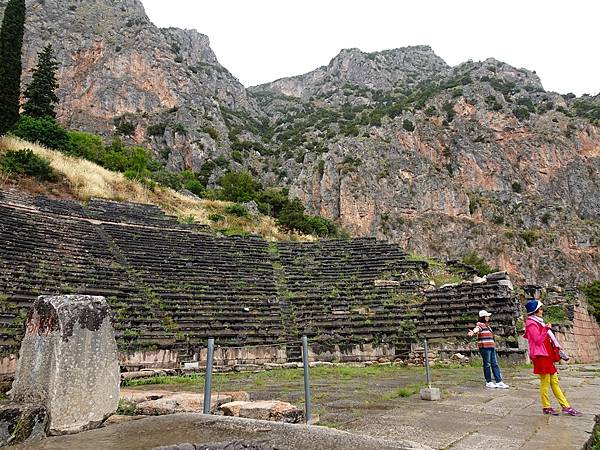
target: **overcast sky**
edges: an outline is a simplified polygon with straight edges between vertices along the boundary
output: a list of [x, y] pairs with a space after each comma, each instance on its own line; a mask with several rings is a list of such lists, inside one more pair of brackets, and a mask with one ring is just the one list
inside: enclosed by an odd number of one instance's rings
[[368, 52], [421, 44], [428, 45], [451, 66], [471, 59], [476, 61], [493, 57], [515, 66], [537, 71], [546, 89], [562, 93], [595, 94], [600, 91], [600, 38], [598, 21], [600, 17], [600, 0], [444, 0], [209, 0], [142, 0], [150, 19], [161, 27], [193, 28], [209, 36], [212, 48], [220, 62], [247, 87], [288, 76], [305, 73], [327, 63], [343, 48], [355, 47]]

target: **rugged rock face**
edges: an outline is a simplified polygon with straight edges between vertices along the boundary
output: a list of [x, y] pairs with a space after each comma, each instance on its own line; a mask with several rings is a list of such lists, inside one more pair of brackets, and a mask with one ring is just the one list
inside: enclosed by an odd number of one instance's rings
[[317, 98], [331, 105], [340, 105], [347, 101], [363, 103], [368, 99], [353, 91], [368, 90], [392, 91], [401, 87], [412, 87], [423, 81], [450, 72], [450, 67], [427, 46], [416, 46], [373, 53], [365, 53], [357, 49], [343, 49], [327, 66], [321, 67], [307, 74], [283, 79], [254, 88], [253, 92], [270, 91], [283, 95], [307, 100]]
[[[291, 151], [297, 142], [303, 142], [305, 151], [295, 152], [298, 163], [290, 165], [291, 192], [303, 199], [311, 211], [338, 219], [356, 235], [374, 235], [400, 242], [407, 248], [427, 254], [462, 255], [474, 251], [500, 267], [508, 269], [520, 281], [531, 278], [543, 282], [579, 282], [600, 276], [599, 242], [600, 180], [600, 103], [589, 95], [579, 99], [544, 91], [537, 74], [491, 59], [478, 63], [468, 62], [446, 71], [431, 57], [425, 71], [434, 75], [411, 87], [396, 77], [396, 89], [385, 90], [386, 77], [373, 89], [369, 78], [373, 67], [364, 68], [359, 61], [347, 70], [357, 80], [363, 72], [365, 83], [349, 89], [343, 76], [326, 81], [340, 89], [325, 99], [318, 93], [324, 78], [314, 76], [349, 60], [346, 51], [328, 66], [306, 75], [251, 88], [265, 110], [276, 120], [274, 138]], [[349, 94], [338, 108], [340, 91]], [[413, 48], [395, 50], [412, 56]], [[378, 62], [377, 54], [365, 59]]]
[[[149, 146], [173, 170], [198, 169], [205, 160], [228, 149], [227, 131], [220, 108], [241, 109], [258, 115], [255, 101], [249, 97], [245, 89], [217, 60], [209, 45], [208, 37], [193, 30], [159, 29], [149, 21], [139, 0], [82, 1], [42, 0], [28, 0], [24, 53], [24, 80], [27, 84], [30, 70], [37, 63], [37, 52], [50, 42], [55, 48], [60, 65], [58, 94], [61, 100], [58, 111], [59, 120], [73, 128], [99, 132], [108, 137], [120, 131], [124, 138]], [[214, 138], [205, 132], [210, 128], [215, 130]], [[7, 0], [0, 0], [1, 15]]]
[[[217, 60], [205, 36], [191, 30], [159, 29], [150, 23], [139, 0], [88, 1], [28, 0], [25, 64], [26, 70], [34, 66], [36, 52], [49, 41], [56, 47], [60, 63], [60, 118], [68, 126], [98, 132], [109, 138], [114, 134], [149, 147], [170, 170], [210, 168], [212, 185], [225, 170], [246, 168], [268, 185], [284, 185], [305, 202], [308, 211], [337, 220], [356, 235], [371, 235], [400, 242], [411, 250], [427, 254], [461, 256], [472, 250], [520, 280], [573, 283], [600, 277], [600, 99], [598, 95], [578, 98], [545, 91], [537, 74], [491, 59], [450, 67], [426, 45], [371, 53], [353, 49], [343, 50], [330, 63], [307, 74], [279, 80], [246, 90]], [[0, 0], [1, 12], [7, 0]]]

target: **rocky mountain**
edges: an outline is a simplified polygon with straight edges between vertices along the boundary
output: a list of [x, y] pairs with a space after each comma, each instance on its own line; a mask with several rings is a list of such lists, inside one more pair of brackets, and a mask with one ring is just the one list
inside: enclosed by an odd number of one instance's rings
[[[149, 145], [171, 170], [199, 169], [205, 160], [216, 157], [229, 149], [228, 129], [223, 118], [223, 111], [243, 111], [260, 118], [261, 112], [242, 84], [220, 64], [210, 47], [208, 37], [193, 30], [154, 27], [146, 15], [140, 0], [81, 1], [77, 0], [28, 0], [24, 52], [24, 82], [37, 61], [37, 52], [49, 42], [53, 45], [60, 63], [59, 84], [59, 118], [67, 126], [99, 132], [108, 137], [115, 133], [140, 144]], [[0, 16], [8, 0], [0, 0]]]
[[35, 63], [35, 54], [47, 41], [55, 45], [60, 61], [60, 119], [69, 126], [102, 133], [108, 138], [116, 134], [127, 140], [148, 146], [171, 170], [211, 168], [213, 184], [226, 169], [248, 169], [267, 185], [284, 185], [304, 201], [309, 212], [337, 220], [357, 236], [371, 235], [395, 241], [418, 253], [458, 257], [474, 252], [510, 272], [522, 282], [576, 283], [600, 277], [600, 98], [547, 92], [536, 73], [492, 59], [450, 67], [426, 45], [369, 53], [354, 49], [342, 50], [328, 65], [305, 74], [246, 89], [217, 61], [206, 36], [190, 30], [160, 29], [150, 23], [139, 0], [86, 1], [28, 0], [25, 66], [30, 69]]

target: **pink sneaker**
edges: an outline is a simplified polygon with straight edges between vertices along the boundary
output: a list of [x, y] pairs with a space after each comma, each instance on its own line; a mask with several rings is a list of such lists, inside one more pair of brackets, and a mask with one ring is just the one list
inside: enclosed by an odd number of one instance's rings
[[548, 408], [543, 408], [543, 414], [548, 415], [558, 416], [560, 414], [554, 408], [550, 407]]
[[580, 412], [571, 407], [567, 407], [569, 408], [564, 408], [562, 409], [562, 413], [568, 415], [576, 417], [579, 417], [583, 415], [584, 414]]

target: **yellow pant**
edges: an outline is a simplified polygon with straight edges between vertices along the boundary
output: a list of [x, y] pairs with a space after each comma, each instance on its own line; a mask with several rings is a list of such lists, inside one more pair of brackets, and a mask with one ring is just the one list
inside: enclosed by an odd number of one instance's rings
[[540, 375], [541, 382], [540, 387], [540, 396], [543, 409], [551, 407], [549, 392], [549, 388], [551, 387], [554, 394], [559, 403], [563, 408], [568, 408], [570, 405], [560, 388], [558, 380], [558, 374], [544, 374]]

